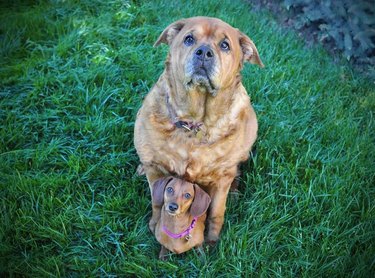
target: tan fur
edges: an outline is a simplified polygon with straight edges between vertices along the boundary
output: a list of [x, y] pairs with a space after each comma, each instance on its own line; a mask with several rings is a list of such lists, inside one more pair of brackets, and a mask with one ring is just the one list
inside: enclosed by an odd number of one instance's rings
[[[160, 197], [162, 197], [162, 203], [161, 216], [155, 227], [155, 237], [162, 246], [159, 256], [160, 259], [164, 259], [168, 250], [176, 254], [180, 254], [194, 248], [192, 247], [200, 248], [204, 240], [204, 234], [206, 215], [206, 211], [210, 202], [210, 197], [198, 186], [180, 179], [167, 177], [169, 178], [158, 180], [153, 186], [153, 193], [154, 199], [159, 201]], [[186, 230], [191, 224], [195, 216], [198, 217], [197, 221], [194, 227], [190, 232], [191, 237], [188, 241], [184, 237], [176, 239], [172, 238], [165, 233], [162, 229], [164, 225], [171, 233], [178, 234]], [[178, 204], [178, 209], [172, 213], [168, 210], [168, 206], [172, 203]], [[166, 190], [169, 187], [173, 189], [172, 194]], [[190, 196], [190, 198], [184, 197], [187, 192]], [[162, 195], [163, 196], [156, 196], [154, 195]]]
[[[236, 175], [238, 164], [248, 158], [250, 149], [257, 137], [257, 120], [248, 95], [241, 82], [240, 71], [245, 61], [263, 66], [254, 43], [244, 34], [219, 19], [203, 17], [195, 17], [174, 22], [166, 28], [155, 44], [166, 43], [171, 47], [166, 63], [166, 68], [145, 99], [136, 119], [134, 143], [150, 185], [159, 178], [171, 175], [179, 176], [191, 182], [199, 184], [212, 198], [208, 218], [208, 228], [207, 241], [217, 241], [223, 222], [227, 196], [231, 184]], [[194, 51], [201, 45], [208, 45], [213, 51], [215, 59], [209, 77], [212, 86], [205, 86], [196, 82], [192, 73]], [[204, 123], [198, 136], [193, 131], [189, 132], [175, 126], [171, 117], [171, 108], [180, 120]], [[148, 225], [153, 232], [160, 217], [160, 206], [153, 205], [153, 215]], [[189, 34], [193, 34], [197, 42], [192, 46], [184, 46], [184, 38]], [[225, 38], [230, 44], [230, 52], [223, 52], [219, 46]]]

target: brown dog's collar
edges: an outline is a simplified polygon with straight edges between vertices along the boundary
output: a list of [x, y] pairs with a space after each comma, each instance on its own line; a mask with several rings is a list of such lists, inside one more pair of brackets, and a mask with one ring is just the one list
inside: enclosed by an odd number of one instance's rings
[[178, 121], [173, 124], [178, 128], [183, 128], [187, 130], [188, 131], [192, 131], [196, 132], [196, 133], [200, 131], [201, 127], [202, 125], [203, 127], [203, 123], [199, 122], [198, 123], [183, 121]]
[[169, 116], [172, 120], [173, 123], [175, 127], [183, 129], [186, 131], [192, 131], [197, 135], [202, 133], [201, 130], [203, 124], [202, 122], [198, 122], [188, 121], [179, 120], [176, 113], [173, 109], [169, 102], [169, 97], [167, 94], [166, 99], [166, 105], [168, 110]]

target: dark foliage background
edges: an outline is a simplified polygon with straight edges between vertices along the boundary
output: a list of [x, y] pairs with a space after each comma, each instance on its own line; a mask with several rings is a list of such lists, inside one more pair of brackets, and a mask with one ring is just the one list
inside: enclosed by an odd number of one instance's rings
[[317, 42], [322, 44], [333, 53], [351, 62], [364, 73], [372, 78], [375, 78], [375, 1], [371, 0], [358, 0], [360, 1], [346, 0], [341, 1], [333, 0], [326, 0], [322, 1], [314, 0], [285, 0], [281, 1], [263, 0], [256, 0], [257, 8], [268, 8], [282, 21], [288, 26], [295, 28], [308, 42]]

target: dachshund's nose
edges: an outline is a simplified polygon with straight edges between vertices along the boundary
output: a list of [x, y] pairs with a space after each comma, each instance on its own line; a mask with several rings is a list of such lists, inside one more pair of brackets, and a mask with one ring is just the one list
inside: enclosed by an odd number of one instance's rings
[[168, 207], [169, 211], [174, 212], [178, 209], [178, 205], [175, 203], [170, 203]]

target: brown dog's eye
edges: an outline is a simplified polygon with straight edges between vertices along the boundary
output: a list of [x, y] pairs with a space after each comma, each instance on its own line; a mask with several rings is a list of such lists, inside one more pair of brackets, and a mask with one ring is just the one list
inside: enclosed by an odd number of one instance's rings
[[184, 44], [187, 46], [190, 46], [194, 44], [195, 42], [195, 40], [192, 35], [187, 35], [184, 40]]
[[220, 44], [220, 48], [224, 51], [229, 51], [230, 49], [229, 43], [226, 41], [222, 41]]
[[174, 191], [172, 187], [168, 187], [167, 189], [167, 193], [172, 194]]
[[186, 199], [190, 199], [191, 197], [192, 196], [188, 193], [187, 193], [184, 195]]

